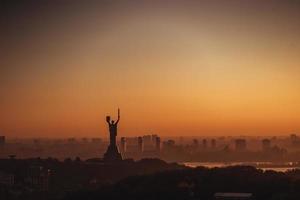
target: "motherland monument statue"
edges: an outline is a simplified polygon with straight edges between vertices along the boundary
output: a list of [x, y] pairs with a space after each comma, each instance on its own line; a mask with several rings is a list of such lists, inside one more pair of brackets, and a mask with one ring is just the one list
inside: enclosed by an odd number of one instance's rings
[[120, 109], [118, 109], [118, 117], [117, 121], [111, 120], [111, 117], [109, 116], [106, 117], [106, 121], [108, 124], [109, 131], [110, 137], [110, 142], [107, 150], [105, 154], [104, 155], [104, 161], [118, 161], [122, 160], [122, 157], [118, 150], [117, 143], [116, 145], [117, 130], [118, 124], [120, 120]]

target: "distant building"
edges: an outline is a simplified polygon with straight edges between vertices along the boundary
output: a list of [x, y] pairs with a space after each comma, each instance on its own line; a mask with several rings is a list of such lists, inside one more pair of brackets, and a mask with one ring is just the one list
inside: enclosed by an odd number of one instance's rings
[[143, 142], [148, 143], [152, 143], [152, 135], [143, 135], [145, 136], [141, 136], [143, 140]]
[[199, 143], [197, 139], [193, 139], [193, 146], [195, 147], [199, 147]]
[[164, 141], [163, 144], [163, 149], [169, 149], [174, 147], [175, 145], [175, 141], [173, 140], [167, 140], [169, 141]]
[[156, 137], [156, 139], [155, 143], [156, 141], [155, 146], [156, 152], [158, 152], [159, 153], [161, 149], [161, 141], [160, 137]]
[[151, 134], [153, 135], [147, 135], [136, 137], [125, 137], [121, 138], [121, 151], [123, 154], [125, 158], [132, 158], [136, 160], [144, 158], [157, 158], [160, 156], [161, 146], [161, 140], [159, 136], [157, 135]]
[[102, 141], [102, 139], [100, 138], [92, 138], [91, 141], [93, 144], [100, 144]]
[[41, 143], [40, 139], [34, 139], [33, 142], [35, 145], [39, 145]]
[[142, 135], [143, 145], [143, 152], [153, 152], [155, 149], [155, 144], [157, 135], [144, 135], [143, 137]]
[[74, 138], [68, 138], [67, 141], [69, 144], [75, 144], [76, 143], [76, 139]]
[[121, 152], [124, 153], [126, 152], [126, 138], [125, 137], [121, 137]]
[[300, 147], [300, 138], [295, 134], [291, 134], [290, 137], [292, 146], [296, 147]]
[[262, 142], [262, 150], [265, 151], [269, 151], [271, 148], [271, 140], [267, 139], [263, 139]]
[[5, 136], [0, 136], [0, 146], [3, 146], [5, 144], [5, 140], [6, 140]]
[[245, 151], [247, 148], [247, 144], [245, 139], [236, 139], [235, 142], [235, 150], [238, 151]]
[[87, 143], [88, 142], [88, 138], [83, 138], [81, 139], [83, 143]]
[[217, 140], [213, 139], [211, 141], [211, 148], [214, 149], [216, 148], [216, 141]]
[[10, 187], [14, 185], [14, 176], [13, 174], [5, 173], [0, 171], [0, 184], [8, 186], [10, 186]]
[[28, 175], [27, 180], [32, 189], [40, 191], [47, 191], [49, 190], [49, 186], [50, 170], [44, 168], [40, 166], [31, 166], [28, 171]]
[[208, 140], [204, 139], [202, 141], [203, 148], [206, 149], [207, 147], [207, 141]]
[[290, 137], [292, 141], [295, 140], [299, 139], [297, 138], [299, 137], [295, 134], [291, 134]]
[[159, 135], [154, 134], [151, 135], [153, 145], [155, 142], [156, 144], [156, 140], [158, 136]]
[[182, 137], [179, 137], [179, 144], [182, 145], [184, 144], [184, 137], [180, 136]]
[[138, 137], [138, 148], [139, 152], [143, 152], [144, 148], [143, 139], [143, 137]]
[[[126, 154], [130, 153], [139, 152], [138, 145], [138, 137], [127, 137], [125, 138], [124, 136], [124, 140], [126, 141], [126, 151], [125, 149]], [[122, 140], [121, 138], [121, 142], [122, 143]], [[123, 145], [121, 144], [121, 146]]]

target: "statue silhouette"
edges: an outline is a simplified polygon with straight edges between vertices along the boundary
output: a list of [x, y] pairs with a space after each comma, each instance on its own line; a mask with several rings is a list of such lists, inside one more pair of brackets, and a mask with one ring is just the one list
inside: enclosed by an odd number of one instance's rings
[[110, 139], [110, 145], [114, 145], [112, 146], [116, 145], [117, 128], [117, 127], [120, 120], [120, 109], [118, 109], [118, 118], [116, 122], [113, 120], [109, 120], [111, 119], [110, 116], [107, 116], [106, 119], [107, 122], [109, 127]]
[[122, 160], [122, 157], [118, 150], [116, 143], [117, 131], [117, 127], [120, 120], [120, 109], [118, 109], [118, 118], [116, 122], [113, 119], [112, 121], [110, 116], [107, 116], [106, 118], [106, 122], [108, 123], [110, 138], [110, 143], [106, 152], [104, 155], [104, 161], [110, 161], [108, 162], [114, 161], [118, 161]]

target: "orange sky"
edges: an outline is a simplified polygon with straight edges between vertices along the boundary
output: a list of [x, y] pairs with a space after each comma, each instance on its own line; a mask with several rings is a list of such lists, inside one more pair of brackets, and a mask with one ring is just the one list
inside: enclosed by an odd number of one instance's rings
[[295, 1], [225, 1], [186, 1], [177, 1], [149, 3], [141, 1], [110, 3], [83, 2], [79, 3], [49, 3], [13, 5], [4, 6], [5, 12], [1, 12], [1, 26], [6, 28], [1, 39], [0, 80], [0, 133], [9, 137], [68, 137], [107, 136], [105, 117], [108, 113], [116, 117], [117, 106], [121, 107], [120, 135], [127, 136], [154, 133], [166, 136], [190, 135], [282, 135], [300, 132], [300, 4]]

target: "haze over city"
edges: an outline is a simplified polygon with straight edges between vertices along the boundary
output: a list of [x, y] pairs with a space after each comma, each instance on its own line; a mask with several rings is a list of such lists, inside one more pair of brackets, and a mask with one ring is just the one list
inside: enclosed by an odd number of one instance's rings
[[170, 200], [300, 200], [300, 1], [294, 0], [126, 0], [33, 0], [19, 1], [5, 0], [0, 3], [0, 200], [11, 200]]
[[153, 2], [139, 1], [77, 1], [71, 4], [61, 1], [49, 1], [45, 3], [28, 1], [17, 4], [1, 3], [0, 92], [0, 132], [8, 137], [72, 137], [93, 136], [108, 137], [104, 118], [109, 113], [114, 113], [117, 106], [122, 109], [122, 123], [119, 129], [121, 136], [133, 136], [138, 134], [155, 133], [162, 136], [269, 135], [287, 135], [300, 132], [300, 36], [299, 9], [300, 5], [298, 1], [222, 1], [157, 1]]

